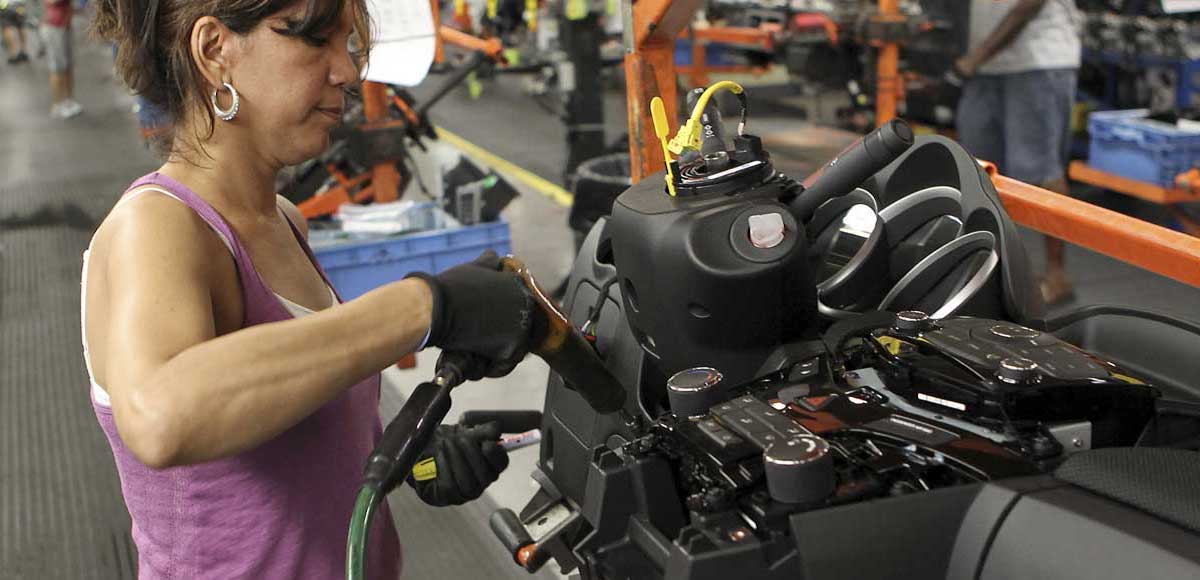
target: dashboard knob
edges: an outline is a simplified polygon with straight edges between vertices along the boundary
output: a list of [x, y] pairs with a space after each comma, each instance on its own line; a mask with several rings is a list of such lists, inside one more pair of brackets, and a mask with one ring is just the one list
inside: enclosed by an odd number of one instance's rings
[[933, 322], [929, 315], [921, 311], [909, 310], [899, 312], [896, 316], [894, 324], [896, 330], [908, 333], [919, 333], [928, 330], [933, 327]]
[[1009, 357], [1002, 360], [997, 371], [997, 378], [1003, 382], [1016, 385], [1029, 384], [1038, 381], [1041, 375], [1039, 365], [1034, 361], [1026, 358], [1018, 357]]
[[771, 444], [764, 453], [764, 467], [769, 494], [774, 500], [787, 503], [811, 503], [824, 499], [834, 492], [836, 482], [833, 461], [828, 442], [821, 438], [809, 435], [802, 435]]
[[708, 367], [697, 367], [678, 372], [667, 381], [668, 398], [671, 410], [679, 417], [688, 417], [706, 414], [711, 406], [717, 403], [717, 387], [721, 382], [723, 378], [722, 374], [715, 369]]

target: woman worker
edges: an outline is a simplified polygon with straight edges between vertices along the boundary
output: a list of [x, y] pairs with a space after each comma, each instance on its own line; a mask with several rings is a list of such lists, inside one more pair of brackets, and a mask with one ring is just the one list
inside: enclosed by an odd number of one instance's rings
[[[117, 70], [135, 92], [171, 115], [174, 131], [158, 171], [136, 180], [100, 226], [84, 259], [83, 338], [95, 412], [113, 450], [139, 554], [139, 578], [341, 578], [348, 524], [363, 463], [379, 436], [379, 371], [426, 344], [475, 354], [493, 363], [492, 375], [509, 370], [526, 354], [532, 301], [516, 276], [499, 271], [494, 254], [436, 276], [421, 275], [387, 285], [350, 302], [340, 303], [307, 246], [305, 220], [273, 190], [277, 171], [320, 154], [329, 144], [329, 131], [341, 118], [345, 91], [358, 81], [360, 58], [348, 46], [369, 47], [365, 0], [104, 0], [97, 3], [96, 31], [118, 46]], [[477, 497], [508, 463], [492, 429], [444, 429], [432, 445], [439, 457], [439, 487], [421, 495], [433, 503], [456, 503]], [[397, 577], [400, 545], [386, 510], [375, 521], [369, 569], [379, 578]]]

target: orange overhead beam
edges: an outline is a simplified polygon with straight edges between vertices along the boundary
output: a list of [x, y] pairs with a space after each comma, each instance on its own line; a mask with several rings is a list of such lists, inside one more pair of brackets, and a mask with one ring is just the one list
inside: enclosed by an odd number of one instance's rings
[[1035, 230], [1190, 285], [1200, 287], [1200, 239], [1006, 177], [995, 175], [993, 181], [1008, 212], [1015, 221]]
[[775, 32], [764, 28], [742, 27], [713, 27], [709, 28], [692, 28], [689, 32], [681, 33], [680, 38], [690, 37], [696, 41], [702, 41], [754, 46], [770, 51], [774, 48]]

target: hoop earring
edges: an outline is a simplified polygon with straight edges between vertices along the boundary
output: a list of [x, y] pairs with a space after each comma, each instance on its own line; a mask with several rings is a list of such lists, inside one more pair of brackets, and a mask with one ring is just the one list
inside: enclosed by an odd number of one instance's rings
[[218, 94], [221, 87], [215, 88], [212, 90], [210, 98], [212, 107], [217, 117], [224, 121], [232, 121], [238, 114], [240, 106], [240, 97], [238, 93], [230, 83], [224, 82], [222, 86], [228, 90], [232, 97], [232, 103], [229, 109], [225, 110], [221, 109], [218, 100]]

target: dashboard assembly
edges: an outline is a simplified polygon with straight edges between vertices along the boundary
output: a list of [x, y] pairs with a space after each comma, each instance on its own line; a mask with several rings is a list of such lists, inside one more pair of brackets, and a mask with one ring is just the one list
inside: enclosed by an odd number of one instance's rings
[[491, 522], [519, 564], [533, 571], [551, 559], [582, 578], [1195, 578], [1200, 571], [1200, 396], [1195, 380], [1155, 386], [1132, 371], [1057, 338], [1055, 321], [1046, 321], [1017, 231], [980, 166], [955, 143], [942, 137], [913, 137], [901, 123], [871, 135], [801, 183], [776, 171], [755, 137], [739, 134], [730, 150], [688, 161], [676, 174], [677, 197], [666, 194], [661, 173], [631, 187], [585, 240], [569, 284], [564, 312], [589, 336], [608, 368], [630, 393], [622, 413], [600, 414], [553, 374], [546, 397], [537, 494], [519, 515], [502, 509]]

